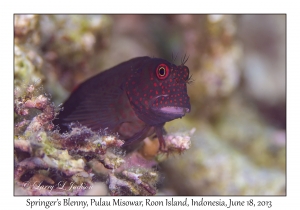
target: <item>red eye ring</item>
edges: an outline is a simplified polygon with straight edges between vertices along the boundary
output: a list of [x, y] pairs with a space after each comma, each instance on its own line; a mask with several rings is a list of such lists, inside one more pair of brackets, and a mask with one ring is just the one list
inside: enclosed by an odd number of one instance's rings
[[160, 64], [156, 69], [156, 74], [159, 80], [160, 79], [165, 79], [167, 78], [169, 74], [169, 70], [168, 66], [164, 64]]

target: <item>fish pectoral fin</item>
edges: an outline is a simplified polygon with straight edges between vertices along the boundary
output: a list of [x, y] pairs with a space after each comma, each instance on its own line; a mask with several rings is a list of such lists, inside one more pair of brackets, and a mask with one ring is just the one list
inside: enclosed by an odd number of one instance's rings
[[123, 147], [127, 147], [132, 144], [137, 143], [142, 140], [146, 133], [148, 133], [149, 129], [150, 131], [151, 126], [146, 125], [142, 130], [136, 133], [131, 137], [125, 140], [125, 143], [121, 146]]
[[[94, 130], [99, 130], [108, 127], [112, 129], [116, 127], [119, 123], [119, 117], [116, 111], [115, 104], [117, 104], [122, 92], [119, 88], [112, 88], [104, 94], [103, 88], [96, 88], [92, 89], [89, 87], [83, 87], [87, 89], [79, 90], [77, 94], [72, 95], [64, 105], [64, 110], [66, 110], [66, 113], [63, 112], [57, 117], [61, 119], [57, 120], [57, 121], [63, 128], [64, 124], [69, 124], [73, 122], [79, 122], [81, 125], [86, 126]], [[86, 91], [90, 88], [90, 91]]]

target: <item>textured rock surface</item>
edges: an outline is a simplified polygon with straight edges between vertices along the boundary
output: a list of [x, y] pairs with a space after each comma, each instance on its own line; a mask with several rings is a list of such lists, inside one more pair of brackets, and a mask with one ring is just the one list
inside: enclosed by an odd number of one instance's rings
[[[43, 180], [49, 184], [60, 179], [69, 181], [73, 180], [75, 171], [65, 173], [67, 169], [54, 164], [60, 159], [76, 166], [74, 170], [80, 169], [80, 179], [75, 179], [79, 184], [83, 179], [87, 183], [92, 183], [96, 187], [88, 193], [109, 194], [154, 194], [153, 189], [158, 188], [158, 194], [203, 195], [285, 195], [286, 144], [285, 57], [285, 15], [24, 15], [15, 15], [15, 66], [14, 73], [15, 103], [15, 169], [18, 176], [26, 172], [25, 180]], [[63, 102], [71, 91], [81, 82], [95, 74], [130, 58], [140, 56], [153, 56], [171, 60], [172, 54], [177, 55], [177, 64], [186, 52], [189, 56], [188, 65], [194, 82], [187, 87], [191, 100], [192, 112], [182, 119], [167, 124], [170, 143], [183, 141], [182, 135], [196, 127], [196, 131], [190, 138], [191, 144], [183, 144], [188, 150], [184, 152], [174, 148], [167, 154], [157, 154], [157, 140], [146, 139], [144, 146], [130, 156], [105, 150], [105, 154], [90, 159], [82, 156], [93, 150], [93, 155], [98, 144], [84, 144], [80, 154], [62, 146], [62, 140], [54, 131], [51, 125], [51, 119], [59, 109], [58, 105]], [[94, 141], [96, 135], [79, 127], [79, 134], [94, 136], [90, 141]], [[130, 164], [138, 163], [139, 167], [122, 168], [122, 160]], [[28, 193], [17, 180], [18, 194]], [[160, 172], [151, 169], [161, 161]], [[32, 191], [28, 194], [47, 194], [47, 191]], [[52, 176], [58, 171], [63, 172], [65, 176]], [[111, 174], [111, 167], [120, 168]], [[38, 140], [42, 141], [36, 144], [30, 140]], [[50, 163], [50, 172], [45, 170]], [[72, 194], [83, 194], [80, 190]], [[40, 172], [37, 176], [31, 171]], [[104, 147], [99, 140], [99, 147]], [[53, 138], [59, 141], [54, 144]], [[103, 184], [107, 179], [109, 184]], [[118, 148], [119, 142], [114, 146]], [[86, 171], [87, 166], [91, 171]]]

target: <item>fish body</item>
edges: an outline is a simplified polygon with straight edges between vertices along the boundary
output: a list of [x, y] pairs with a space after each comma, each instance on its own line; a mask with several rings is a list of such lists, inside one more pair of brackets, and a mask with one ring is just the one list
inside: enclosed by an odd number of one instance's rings
[[187, 92], [187, 83], [189, 79], [189, 69], [183, 63], [177, 66], [163, 59], [146, 57], [138, 57], [124, 62], [97, 75], [80, 84], [63, 105], [63, 109], [53, 122], [60, 127], [60, 132], [65, 132], [69, 130], [70, 123], [77, 122], [96, 131], [105, 129], [109, 132], [114, 133], [118, 133], [121, 139], [125, 140], [124, 147], [138, 142], [155, 133], [158, 136], [161, 148], [164, 146], [163, 131], [163, 127], [166, 122], [182, 117], [191, 110], [189, 99]]

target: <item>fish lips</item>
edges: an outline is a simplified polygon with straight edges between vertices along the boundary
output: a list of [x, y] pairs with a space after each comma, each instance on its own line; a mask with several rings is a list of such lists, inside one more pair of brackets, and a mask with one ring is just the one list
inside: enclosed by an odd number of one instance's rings
[[156, 108], [155, 107], [155, 111], [156, 111], [162, 114], [173, 116], [175, 118], [179, 118], [184, 116], [185, 114], [190, 112], [190, 109], [188, 108], [183, 107], [169, 106], [164, 106], [166, 107]]
[[[174, 106], [170, 105], [155, 107], [152, 106], [151, 109], [156, 113], [160, 115], [166, 116], [171, 119], [174, 119], [183, 117], [185, 114], [190, 112], [191, 110], [189, 102], [186, 106], [182, 107], [178, 106]], [[156, 98], [157, 99], [161, 97], [166, 97], [169, 95], [162, 95]]]

